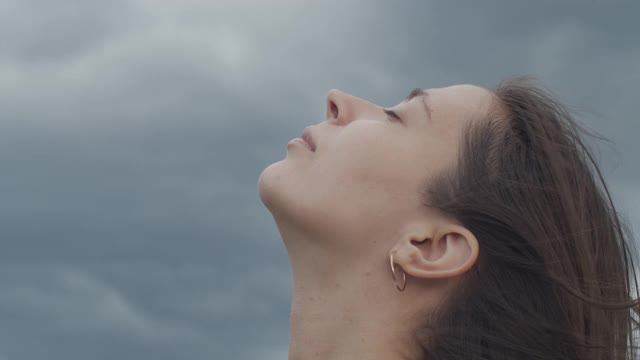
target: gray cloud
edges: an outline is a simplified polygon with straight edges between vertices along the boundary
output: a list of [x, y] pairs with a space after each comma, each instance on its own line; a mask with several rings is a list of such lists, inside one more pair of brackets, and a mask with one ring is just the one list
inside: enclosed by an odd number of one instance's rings
[[615, 198], [639, 234], [640, 197], [637, 135], [640, 131], [635, 104], [640, 84], [640, 47], [634, 39], [639, 32], [637, 1], [616, 1], [605, 4], [540, 1], [524, 4], [504, 1], [470, 2], [273, 1], [67, 1], [57, 2], [10, 0], [0, 3], [0, 196], [0, 221], [3, 249], [0, 253], [0, 360], [44, 358], [69, 359], [91, 358], [278, 359], [286, 358], [291, 287], [288, 260], [273, 220], [257, 198], [257, 177], [266, 166], [285, 157], [287, 141], [308, 125], [323, 121], [326, 91], [336, 87], [383, 105], [395, 105], [412, 87], [440, 87], [463, 82], [489, 86], [514, 74], [532, 74], [578, 110], [581, 121], [613, 140], [613, 146], [600, 144], [603, 169]]

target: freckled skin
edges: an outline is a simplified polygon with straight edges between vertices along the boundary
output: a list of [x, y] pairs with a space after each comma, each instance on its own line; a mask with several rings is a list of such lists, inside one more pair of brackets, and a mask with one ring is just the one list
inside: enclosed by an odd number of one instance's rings
[[387, 247], [391, 230], [397, 230], [400, 223], [409, 217], [421, 215], [419, 198], [416, 193], [425, 177], [440, 170], [455, 159], [457, 153], [458, 133], [469, 118], [469, 113], [486, 112], [491, 94], [485, 89], [470, 85], [459, 85], [438, 89], [428, 89], [429, 95], [425, 98], [431, 109], [431, 120], [427, 117], [421, 97], [389, 108], [397, 112], [405, 122], [393, 120], [383, 112], [381, 106], [342, 92], [334, 91], [330, 100], [336, 103], [339, 110], [338, 116], [329, 112], [324, 121], [311, 126], [312, 134], [317, 146], [316, 152], [312, 152], [302, 146], [288, 146], [286, 158], [270, 165], [261, 174], [259, 180], [260, 197], [267, 207], [284, 221], [296, 223], [302, 232], [317, 237], [323, 237], [327, 248], [351, 255], [362, 251], [362, 243]]
[[[456, 159], [460, 132], [465, 124], [487, 112], [494, 97], [490, 91], [474, 85], [456, 85], [451, 87], [427, 89], [428, 95], [386, 108], [395, 111], [403, 121], [392, 119], [379, 105], [338, 90], [328, 92], [325, 120], [309, 126], [316, 146], [315, 153], [301, 145], [287, 145], [286, 158], [265, 167], [258, 180], [259, 196], [274, 218], [291, 262], [293, 277], [289, 359], [308, 359], [325, 358], [360, 359], [419, 358], [418, 351], [410, 341], [415, 314], [428, 310], [446, 290], [432, 280], [460, 275], [473, 264], [478, 251], [476, 238], [465, 229], [423, 206], [418, 192], [426, 179], [449, 165]], [[388, 255], [391, 250], [397, 251], [398, 275], [406, 271], [408, 285], [404, 292], [398, 292], [391, 276]], [[430, 116], [425, 110], [423, 100], [429, 104]], [[455, 237], [443, 236], [453, 232], [462, 235]], [[411, 242], [429, 238], [434, 241]]]

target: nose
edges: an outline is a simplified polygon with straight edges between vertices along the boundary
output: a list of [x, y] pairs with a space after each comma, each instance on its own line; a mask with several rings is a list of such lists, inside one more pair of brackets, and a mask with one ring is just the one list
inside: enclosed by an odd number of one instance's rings
[[332, 89], [327, 94], [326, 117], [326, 121], [335, 121], [339, 124], [345, 125], [354, 120], [369, 115], [373, 115], [373, 109], [377, 108], [377, 106], [365, 100], [336, 89]]

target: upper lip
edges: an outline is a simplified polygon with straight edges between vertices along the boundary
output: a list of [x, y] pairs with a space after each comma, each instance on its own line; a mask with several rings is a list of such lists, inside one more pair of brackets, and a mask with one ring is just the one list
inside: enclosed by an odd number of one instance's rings
[[304, 129], [304, 130], [301, 138], [309, 144], [312, 151], [315, 151], [316, 147], [316, 145], [312, 136], [311, 133], [310, 127], [309, 126]]

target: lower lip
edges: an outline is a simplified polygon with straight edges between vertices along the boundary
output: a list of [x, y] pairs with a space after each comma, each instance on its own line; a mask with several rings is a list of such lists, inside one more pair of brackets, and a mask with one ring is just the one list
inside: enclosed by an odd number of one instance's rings
[[301, 138], [295, 138], [291, 140], [290, 140], [288, 144], [289, 145], [297, 144], [302, 145], [306, 147], [310, 150], [312, 150], [311, 149], [308, 143], [306, 142]]

